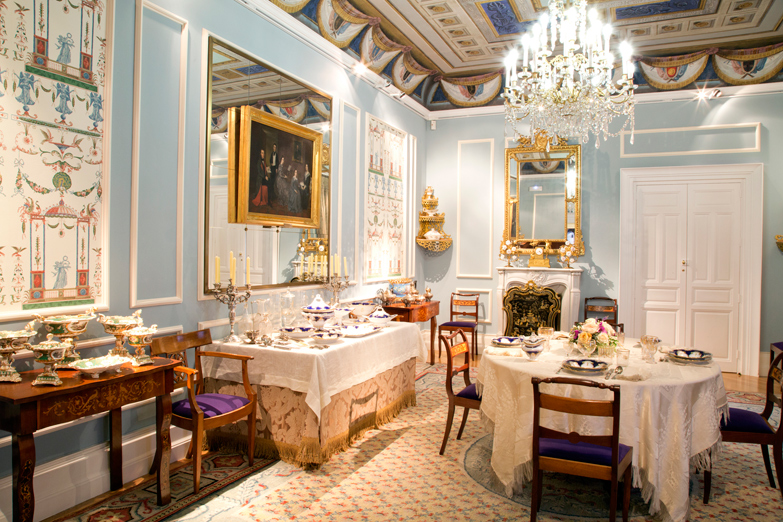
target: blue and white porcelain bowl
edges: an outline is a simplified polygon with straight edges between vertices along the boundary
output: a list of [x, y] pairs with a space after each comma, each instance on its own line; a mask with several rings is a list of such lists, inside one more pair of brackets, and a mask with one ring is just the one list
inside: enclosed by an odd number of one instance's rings
[[302, 327], [284, 327], [280, 328], [279, 332], [291, 338], [300, 339], [307, 338], [317, 330], [313, 327], [300, 326]]
[[314, 313], [303, 312], [303, 316], [305, 317], [314, 329], [320, 330], [324, 329], [327, 322], [335, 316], [334, 311], [330, 309], [329, 311]]
[[319, 293], [310, 304], [302, 308], [303, 313], [328, 313], [333, 312], [333, 308], [323, 300]]
[[490, 341], [493, 346], [506, 348], [513, 347], [520, 347], [522, 343], [521, 339], [519, 337], [505, 336], [494, 338]]
[[710, 362], [712, 359], [712, 354], [700, 350], [686, 349], [673, 349], [668, 353], [669, 359], [682, 363], [701, 363]]
[[523, 342], [522, 346], [522, 350], [527, 354], [531, 361], [535, 361], [540, 355], [544, 351], [544, 347], [543, 342], [538, 344], [534, 346], [530, 346], [526, 343]]
[[356, 302], [352, 302], [349, 306], [353, 308], [353, 313], [358, 317], [365, 317], [372, 313], [375, 309], [377, 305], [371, 301], [358, 301]]
[[379, 307], [375, 311], [368, 316], [368, 320], [372, 323], [379, 326], [383, 326], [387, 324], [396, 317], [396, 315], [385, 312], [386, 311]]
[[335, 343], [340, 341], [343, 337], [342, 333], [335, 331], [329, 332], [320, 332], [312, 334], [311, 338], [315, 339], [316, 343], [331, 344]]
[[543, 351], [543, 346], [546, 339], [543, 337], [535, 335], [532, 335], [528, 337], [522, 337], [523, 348], [534, 349], [540, 347]]

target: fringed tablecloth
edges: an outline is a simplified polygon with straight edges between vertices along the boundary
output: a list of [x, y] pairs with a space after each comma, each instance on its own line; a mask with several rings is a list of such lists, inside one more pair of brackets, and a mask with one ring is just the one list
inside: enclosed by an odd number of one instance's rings
[[[716, 363], [706, 366], [683, 366], [665, 362], [652, 365], [641, 362], [636, 351], [632, 350], [631, 366], [624, 373], [641, 375], [643, 380], [633, 381], [615, 379], [607, 382], [621, 386], [620, 443], [633, 447], [633, 485], [642, 489], [643, 498], [650, 503], [651, 515], [660, 512], [663, 520], [686, 520], [688, 516], [690, 469], [703, 469], [719, 453], [721, 440], [719, 426], [721, 416], [728, 414], [728, 405], [720, 368]], [[524, 357], [485, 354], [479, 366], [478, 381], [482, 396], [481, 416], [485, 426], [493, 435], [492, 468], [505, 486], [508, 493], [520, 490], [532, 477], [533, 377], [554, 377], [565, 357], [565, 351], [553, 342], [553, 350], [533, 362]], [[542, 409], [542, 425], [561, 431], [595, 435], [611, 432], [611, 420], [561, 414]], [[611, 399], [609, 392], [597, 389], [558, 385], [554, 392], [576, 398]], [[607, 383], [602, 374], [597, 380]]]
[[[249, 364], [250, 380], [258, 396], [256, 430], [256, 455], [285, 461], [306, 468], [318, 467], [335, 453], [345, 449], [366, 430], [382, 425], [395, 417], [403, 407], [416, 405], [414, 382], [416, 358], [425, 359], [426, 350], [417, 325], [396, 322], [382, 332], [358, 339], [345, 339], [325, 350], [303, 348], [290, 351], [229, 343], [221, 345], [213, 345], [211, 349], [255, 356]], [[206, 392], [245, 396], [238, 361], [206, 358], [204, 366]], [[206, 437], [211, 447], [246, 448], [247, 421], [240, 421], [234, 424], [210, 431]]]

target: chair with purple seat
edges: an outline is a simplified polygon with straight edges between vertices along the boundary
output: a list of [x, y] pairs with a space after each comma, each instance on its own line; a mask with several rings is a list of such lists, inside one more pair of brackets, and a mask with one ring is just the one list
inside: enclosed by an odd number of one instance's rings
[[[440, 342], [445, 350], [447, 355], [446, 389], [449, 403], [449, 407], [445, 433], [440, 451], [440, 455], [444, 454], [451, 428], [456, 407], [464, 407], [463, 419], [456, 439], [461, 439], [470, 409], [480, 409], [481, 400], [477, 393], [475, 382], [471, 383], [469, 378], [470, 364], [470, 350], [467, 343], [467, 339], [463, 331], [458, 329], [448, 336], [440, 335]], [[455, 394], [453, 389], [452, 378], [460, 373], [464, 375], [465, 388]], [[454, 368], [454, 359], [461, 354], [464, 354], [463, 364], [457, 368]], [[460, 343], [453, 344], [458, 336], [462, 338]]]
[[[764, 410], [760, 413], [734, 408], [729, 409], [729, 421], [721, 424], [721, 433], [723, 442], [760, 444], [769, 482], [772, 488], [776, 487], [769, 454], [768, 446], [772, 445], [773, 456], [779, 485], [783, 496], [783, 427], [779, 426], [775, 428], [769, 421], [771, 415], [776, 404], [783, 411], [783, 352], [772, 349], [771, 354], [772, 359], [767, 379], [767, 398]], [[712, 465], [704, 473], [704, 505], [709, 502], [711, 486]]]
[[[182, 365], [175, 368], [175, 388], [187, 387], [187, 398], [172, 404], [172, 424], [193, 433], [187, 457], [192, 458], [194, 493], [198, 493], [200, 486], [202, 446], [206, 430], [229, 424], [246, 417], [248, 425], [248, 451], [249, 465], [253, 466], [254, 458], [256, 406], [256, 394], [250, 385], [247, 364], [254, 357], [227, 353], [202, 351], [202, 347], [212, 345], [212, 340], [209, 329], [152, 339], [151, 352], [153, 356], [162, 356], [181, 361]], [[203, 375], [201, 361], [201, 357], [217, 357], [241, 361], [243, 384], [247, 397], [210, 393], [203, 393], [204, 389]], [[195, 369], [188, 367], [186, 350], [195, 348]], [[160, 465], [160, 456], [156, 454], [153, 469]]]
[[[479, 293], [465, 293], [455, 292], [451, 294], [450, 309], [450, 316], [449, 321], [438, 326], [438, 336], [443, 332], [451, 332], [459, 330], [471, 332], [472, 350], [478, 356], [478, 348], [477, 341], [479, 297]], [[439, 358], [441, 353], [441, 347], [439, 343]]]
[[[531, 502], [531, 522], [535, 522], [541, 505], [543, 485], [543, 470], [611, 481], [610, 520], [614, 521], [616, 517], [619, 475], [623, 474], [624, 490], [622, 513], [624, 522], [628, 520], [633, 452], [633, 448], [619, 443], [620, 399], [620, 386], [580, 379], [555, 377], [543, 379], [533, 377], [532, 381], [534, 393], [533, 445], [533, 480]], [[560, 413], [612, 418], [612, 435], [581, 435], [575, 432], [567, 433], [541, 426], [541, 409]], [[578, 399], [540, 392], [539, 384], [561, 384], [605, 389], [612, 392], [613, 400]]]

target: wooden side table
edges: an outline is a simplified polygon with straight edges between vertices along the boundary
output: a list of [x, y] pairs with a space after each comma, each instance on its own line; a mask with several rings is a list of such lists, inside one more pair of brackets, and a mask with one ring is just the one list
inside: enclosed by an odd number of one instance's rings
[[401, 303], [382, 307], [388, 314], [398, 314], [394, 321], [409, 322], [414, 323], [430, 320], [431, 331], [430, 340], [430, 365], [434, 364], [434, 349], [435, 339], [437, 335], [437, 323], [436, 318], [439, 313], [439, 301], [432, 301], [406, 306]]
[[112, 491], [122, 487], [122, 443], [121, 410], [122, 405], [156, 397], [156, 452], [163, 457], [157, 471], [157, 499], [159, 506], [170, 503], [169, 468], [171, 445], [170, 430], [174, 368], [180, 365], [179, 361], [153, 357], [153, 365], [139, 367], [123, 366], [117, 374], [107, 374], [97, 379], [86, 379], [77, 374], [61, 374], [63, 386], [35, 386], [31, 384], [42, 370], [21, 372], [22, 381], [18, 383], [0, 383], [0, 428], [12, 433], [12, 450], [13, 484], [12, 490], [13, 522], [33, 522], [35, 504], [33, 482], [35, 463], [35, 444], [33, 434], [37, 430], [95, 414], [109, 411], [110, 429], [110, 482]]

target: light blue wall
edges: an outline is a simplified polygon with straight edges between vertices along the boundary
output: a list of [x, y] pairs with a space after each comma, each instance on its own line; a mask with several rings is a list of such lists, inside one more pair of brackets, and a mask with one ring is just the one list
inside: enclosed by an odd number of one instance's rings
[[[596, 149], [593, 141], [582, 147], [582, 223], [586, 253], [575, 265], [584, 269], [581, 286], [582, 296], [603, 295], [618, 298], [619, 289], [620, 169], [636, 167], [725, 164], [730, 163], [764, 163], [764, 207], [763, 252], [745, 253], [751, 256], [762, 255], [761, 352], [768, 352], [770, 343], [783, 340], [783, 326], [778, 313], [783, 302], [783, 256], [775, 246], [774, 235], [783, 233], [783, 148], [780, 144], [783, 133], [783, 93], [765, 95], [726, 97], [700, 103], [696, 101], [641, 103], [636, 107], [636, 129], [650, 129], [761, 122], [761, 151], [756, 153], [694, 155], [647, 158], [620, 158], [620, 138], [611, 138]], [[497, 257], [503, 226], [503, 173], [504, 121], [502, 115], [438, 121], [437, 130], [428, 132], [427, 155], [427, 184], [432, 185], [440, 199], [440, 208], [446, 212], [446, 231], [454, 235], [457, 209], [455, 175], [459, 168], [456, 151], [460, 140], [494, 139], [495, 143], [494, 173], [473, 181], [475, 187], [491, 182], [494, 192], [494, 206], [490, 207], [487, 201], [475, 200], [474, 205], [485, 213], [484, 223], [492, 216], [494, 225], [492, 229], [495, 266], [502, 266]], [[439, 298], [444, 299], [456, 288], [476, 288], [491, 289], [496, 300], [497, 272], [493, 269], [493, 280], [457, 278], [454, 256], [458, 245], [438, 257], [424, 257], [425, 279]], [[681, 150], [681, 139], [688, 139], [688, 148], [740, 148], [753, 145], [747, 131], [740, 131], [732, 141], [722, 132], [700, 133], [690, 138], [678, 134], [672, 139], [658, 137], [653, 140], [637, 134], [634, 152], [645, 152], [652, 149]], [[476, 248], [478, 253], [486, 243], [484, 230], [463, 229], [462, 248]], [[501, 312], [494, 305], [492, 325], [484, 328], [487, 333], [494, 333], [500, 328]], [[447, 307], [442, 307], [439, 321], [447, 320]], [[463, 206], [463, 212], [475, 210]], [[767, 359], [763, 355], [761, 369]]]
[[[425, 121], [418, 115], [349, 73], [317, 52], [233, 0], [155, 0], [155, 4], [188, 21], [187, 86], [185, 124], [183, 283], [183, 304], [145, 308], [142, 314], [146, 324], [165, 326], [182, 325], [185, 331], [196, 330], [198, 322], [227, 317], [227, 309], [213, 301], [197, 301], [198, 239], [200, 133], [203, 29], [329, 94], [360, 108], [361, 130], [358, 136], [352, 126], [342, 142], [336, 135], [332, 141], [332, 173], [339, 172], [339, 146], [347, 159], [340, 201], [344, 204], [342, 249], [353, 268], [355, 209], [356, 188], [364, 163], [363, 131], [368, 112], [419, 138], [419, 185], [423, 185], [423, 151], [426, 147]], [[173, 214], [176, 173], [171, 153], [177, 149], [177, 109], [178, 71], [162, 71], [164, 64], [179, 64], [179, 41], [173, 36], [179, 26], [145, 10], [142, 80], [141, 131], [144, 154], [139, 214], [144, 244], [140, 252], [138, 295], [141, 299], [174, 295], [173, 277], [175, 260]], [[134, 37], [135, 2], [127, 0], [116, 1], [113, 45], [111, 114], [110, 221], [109, 287], [111, 315], [131, 314], [129, 285], [131, 159], [133, 103]], [[37, 438], [37, 465], [108, 440], [107, 420], [97, 420]], [[154, 407], [143, 407], [123, 413], [123, 431], [128, 433], [154, 423]], [[11, 475], [11, 445], [0, 448], [0, 477]], [[83, 338], [106, 337], [100, 326], [93, 322]], [[347, 295], [362, 296], [375, 294], [375, 287], [352, 288]], [[106, 354], [106, 347], [82, 352], [84, 357]], [[332, 109], [336, 129], [339, 125], [339, 105], [336, 101]], [[2, 324], [2, 329], [22, 328], [23, 322]], [[356, 125], [356, 113], [350, 112], [348, 126]], [[30, 369], [30, 361], [20, 362], [20, 369]], [[168, 281], [159, 281], [159, 274], [168, 275]], [[359, 164], [354, 160], [359, 146]], [[9, 434], [0, 430], [0, 440]], [[333, 176], [333, 193], [338, 190]], [[423, 186], [416, 190], [420, 197]]]

